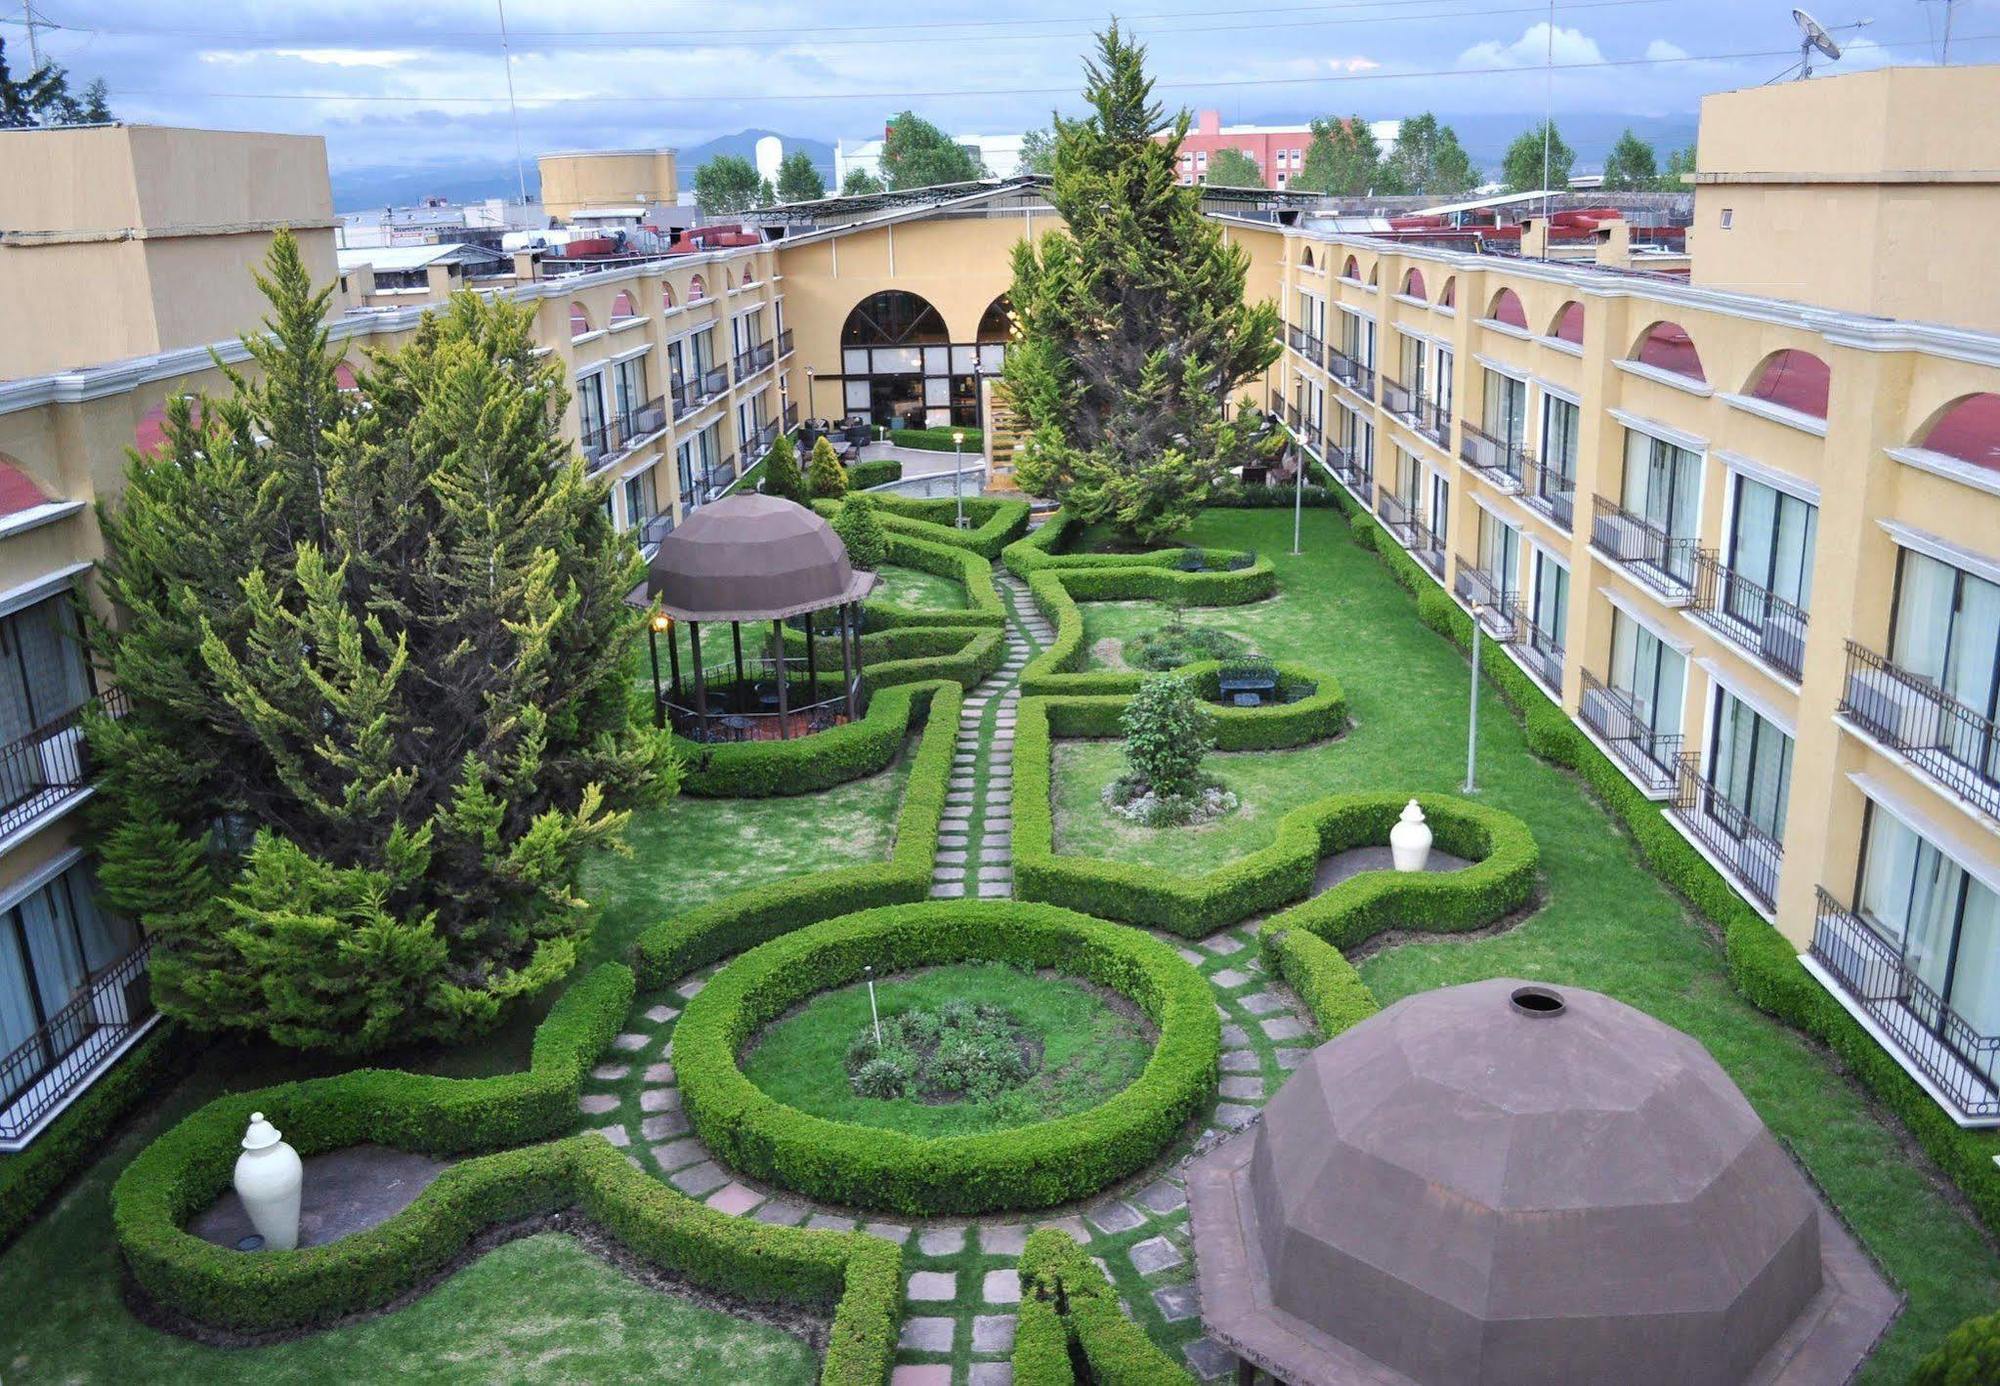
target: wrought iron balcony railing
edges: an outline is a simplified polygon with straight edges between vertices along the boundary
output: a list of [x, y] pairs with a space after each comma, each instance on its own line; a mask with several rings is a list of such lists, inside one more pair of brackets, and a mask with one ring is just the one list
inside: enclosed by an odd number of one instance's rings
[[114, 1048], [153, 1015], [146, 965], [150, 944], [143, 940], [131, 952], [92, 975], [78, 992], [12, 1051], [0, 1059], [0, 1140], [21, 1140], [94, 1074]]
[[1416, 415], [1413, 392], [1400, 381], [1384, 374], [1381, 380], [1381, 403], [1385, 409], [1414, 423]]
[[1695, 617], [1756, 654], [1775, 670], [1794, 681], [1801, 678], [1808, 612], [1727, 567], [1716, 552], [1698, 551], [1695, 561], [1696, 573], [1693, 608]]
[[1524, 476], [1533, 456], [1519, 441], [1497, 438], [1467, 420], [1461, 423], [1459, 453], [1460, 459], [1491, 481], [1507, 489], [1518, 491], [1524, 489]]
[[[90, 767], [82, 720], [90, 706], [88, 702], [50, 720], [42, 726], [0, 747], [0, 838], [15, 832], [87, 785]], [[97, 707], [115, 717], [123, 714], [128, 705], [123, 691], [112, 687], [96, 698]]]
[[1376, 511], [1381, 522], [1398, 541], [1407, 547], [1413, 543], [1414, 526], [1417, 522], [1410, 506], [1394, 493], [1383, 489], [1376, 498]]
[[1369, 473], [1367, 465], [1353, 454], [1351, 450], [1334, 443], [1329, 443], [1324, 452], [1324, 461], [1327, 468], [1339, 482], [1355, 493], [1363, 496], [1364, 502], [1368, 501]]
[[1847, 671], [1839, 712], [1892, 750], [1898, 752], [1953, 793], [1986, 814], [2000, 816], [2000, 726], [1940, 688], [1933, 680], [1903, 668], [1852, 640], [1847, 643]]
[[1373, 400], [1376, 392], [1377, 372], [1374, 367], [1356, 360], [1352, 388], [1366, 398]]
[[796, 429], [799, 421], [799, 407], [797, 402], [788, 400], [784, 406], [783, 415], [783, 429], [788, 433]]
[[1875, 1022], [1876, 1028], [1901, 1057], [1929, 1079], [1966, 1120], [1987, 1120], [2000, 1115], [2000, 1088], [1996, 1088], [1996, 1064], [2000, 1062], [2000, 1037], [1982, 1032], [1955, 1011], [1907, 963], [1899, 949], [1821, 886], [1810, 955]]
[[1563, 675], [1564, 647], [1555, 637], [1536, 622], [1533, 611], [1524, 603], [1516, 603], [1515, 626], [1518, 633], [1517, 650], [1533, 674], [1552, 695], [1560, 699]]
[[1774, 908], [1783, 855], [1782, 842], [1762, 828], [1719, 787], [1701, 773], [1697, 752], [1683, 752], [1679, 761], [1674, 792], [1668, 804], [1669, 815], [1714, 856], [1728, 866], [1739, 884], [1766, 909]]
[[713, 500], [737, 478], [737, 456], [732, 454], [710, 465], [704, 473], [705, 499]]
[[1685, 600], [1691, 595], [1695, 574], [1696, 538], [1672, 535], [1603, 496], [1593, 496], [1592, 548], [1623, 565], [1640, 581], [1669, 600]]
[[635, 539], [641, 549], [654, 549], [676, 526], [671, 512], [661, 512], [640, 520], [635, 527]]
[[1652, 728], [1640, 715], [1632, 698], [1624, 691], [1607, 686], [1587, 669], [1580, 670], [1581, 690], [1579, 713], [1582, 722], [1601, 737], [1635, 779], [1650, 793], [1658, 796], [1671, 790], [1675, 785], [1683, 741], [1681, 733], [1662, 733]]
[[667, 425], [668, 400], [663, 395], [614, 416], [595, 428], [583, 430], [579, 446], [591, 468], [600, 467], [629, 453], [644, 440], [663, 431]]
[[1447, 562], [1446, 550], [1441, 540], [1420, 521], [1412, 519], [1410, 526], [1410, 549], [1418, 559], [1440, 582], [1444, 580]]
[[1488, 634], [1504, 643], [1511, 643], [1517, 638], [1518, 626], [1516, 619], [1517, 597], [1513, 591], [1504, 587], [1493, 575], [1480, 568], [1467, 564], [1461, 559], [1454, 578], [1453, 589], [1458, 598], [1474, 608], [1478, 617]]
[[1570, 474], [1535, 461], [1532, 457], [1524, 455], [1521, 483], [1523, 503], [1546, 516], [1566, 532], [1574, 529], [1574, 479]]
[[1303, 356], [1315, 366], [1322, 366], [1324, 345], [1321, 339], [1302, 326], [1290, 324], [1287, 328], [1287, 343], [1294, 352]]
[[729, 387], [729, 374], [726, 367], [716, 366], [703, 373], [699, 381], [700, 401], [704, 403], [726, 394]]
[[1416, 399], [1416, 430], [1433, 442], [1441, 449], [1448, 449], [1451, 427], [1451, 416], [1449, 410], [1438, 401], [1419, 393]]
[[673, 417], [677, 421], [700, 406], [703, 401], [699, 381], [676, 378], [671, 381], [669, 394], [673, 407]]
[[1358, 364], [1354, 358], [1329, 344], [1325, 351], [1326, 370], [1340, 383], [1351, 387], [1355, 386]]

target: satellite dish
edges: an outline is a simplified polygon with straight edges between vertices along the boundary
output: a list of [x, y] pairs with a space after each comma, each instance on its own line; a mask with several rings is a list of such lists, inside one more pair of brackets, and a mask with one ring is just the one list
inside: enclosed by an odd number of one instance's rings
[[1840, 47], [1827, 30], [1810, 14], [1801, 8], [1793, 8], [1792, 16], [1802, 35], [1800, 80], [1810, 78], [1812, 58], [1815, 49], [1829, 60], [1837, 60], [1842, 56]]

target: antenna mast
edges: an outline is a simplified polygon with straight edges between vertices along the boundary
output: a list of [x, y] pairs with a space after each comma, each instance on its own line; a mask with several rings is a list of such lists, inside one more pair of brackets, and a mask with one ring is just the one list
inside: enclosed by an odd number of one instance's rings
[[504, 8], [504, 0], [496, 0], [508, 93], [516, 150], [517, 181], [521, 203], [525, 206], [528, 201], [525, 185], [525, 178], [520, 127], [512, 76], [511, 54], [507, 36]]

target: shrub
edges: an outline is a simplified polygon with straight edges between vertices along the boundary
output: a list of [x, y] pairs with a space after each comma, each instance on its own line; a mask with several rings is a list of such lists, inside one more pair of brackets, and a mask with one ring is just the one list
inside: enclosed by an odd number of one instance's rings
[[981, 626], [1003, 627], [1006, 622], [1006, 608], [996, 588], [990, 563], [968, 548], [923, 538], [886, 526], [887, 561], [957, 581], [967, 591], [967, 608], [934, 611], [905, 609], [877, 601], [863, 603], [867, 624], [871, 630], [919, 625], [960, 627]]
[[847, 469], [840, 465], [840, 455], [834, 451], [832, 440], [823, 435], [813, 441], [812, 460], [806, 469], [806, 488], [815, 500], [837, 500], [847, 494]]
[[887, 557], [887, 544], [871, 498], [859, 494], [849, 497], [843, 502], [832, 523], [833, 528], [842, 541], [853, 567], [870, 571], [878, 570]]
[[[1219, 1054], [1219, 1023], [1208, 986], [1170, 947], [1142, 933], [1050, 907], [1012, 902], [925, 901], [827, 920], [765, 943], [730, 963], [690, 1000], [675, 1029], [674, 1057], [687, 1114], [705, 1143], [730, 1166], [814, 1197], [908, 1214], [981, 1212], [1044, 1207], [1085, 1196], [1147, 1165], [1213, 1095]], [[1124, 993], [1159, 1027], [1160, 1038], [1143, 1072], [1126, 1088], [1087, 1112], [999, 1132], [932, 1138], [838, 1122], [799, 1112], [768, 1097], [741, 1073], [735, 1055], [758, 1028], [814, 994], [859, 980], [866, 964], [889, 971], [975, 960], [1054, 968]]]
[[[932, 542], [970, 550], [988, 561], [998, 558], [1010, 543], [1026, 532], [1031, 513], [1028, 502], [981, 497], [966, 497], [963, 502], [964, 512], [974, 527], [964, 531], [955, 525], [957, 504], [954, 500], [905, 497], [888, 492], [874, 493], [878, 516], [886, 529]], [[832, 505], [823, 503], [818, 507], [823, 514], [831, 513]]]
[[953, 437], [955, 432], [963, 435], [963, 452], [969, 457], [983, 457], [983, 433], [979, 429], [925, 428], [921, 429], [891, 429], [887, 439], [892, 445], [919, 450], [953, 452], [955, 448]]
[[848, 490], [866, 490], [900, 480], [903, 472], [903, 463], [896, 459], [883, 459], [858, 460], [846, 467]]
[[[913, 684], [884, 689], [870, 698], [864, 716], [825, 731], [791, 739], [708, 744], [676, 739], [682, 765], [682, 791], [700, 797], [755, 798], [813, 793], [887, 769], [902, 748], [915, 720], [928, 707], [934, 686]], [[834, 685], [839, 679], [837, 662], [832, 665]]]
[[[1022, 1386], [1051, 1386], [1076, 1380], [1066, 1348], [1072, 1341], [1089, 1369], [1090, 1380], [1126, 1386], [1193, 1386], [1194, 1378], [1160, 1349], [1122, 1309], [1116, 1293], [1100, 1269], [1068, 1234], [1056, 1228], [1042, 1228], [1029, 1235], [1019, 1261], [1023, 1327], [1029, 1323], [1029, 1305], [1048, 1311], [1029, 1336], [1017, 1330], [1014, 1358], [1014, 1380]], [[1057, 1354], [1050, 1318], [1062, 1327], [1065, 1351]]]
[[1919, 1362], [1910, 1379], [1909, 1386], [1989, 1386], [2000, 1379], [2000, 1313], [1969, 1319], [1955, 1328], [1942, 1344]]
[[759, 489], [765, 494], [780, 497], [804, 505], [808, 499], [805, 478], [799, 466], [794, 441], [789, 434], [779, 434], [763, 460]]
[[1162, 798], [1189, 798], [1202, 786], [1201, 763], [1214, 742], [1210, 720], [1185, 681], [1166, 673], [1148, 678], [1130, 700], [1121, 718], [1125, 758], [1133, 774]]
[[1376, 1013], [1380, 1004], [1347, 958], [1338, 949], [1303, 929], [1265, 928], [1259, 932], [1260, 953], [1267, 972], [1283, 980], [1301, 1000], [1322, 1038], [1331, 1038]]
[[1247, 642], [1224, 631], [1196, 626], [1187, 626], [1176, 623], [1144, 634], [1125, 644], [1123, 653], [1127, 662], [1141, 669], [1155, 671], [1175, 669], [1194, 661], [1227, 659], [1244, 653], [1248, 649]]

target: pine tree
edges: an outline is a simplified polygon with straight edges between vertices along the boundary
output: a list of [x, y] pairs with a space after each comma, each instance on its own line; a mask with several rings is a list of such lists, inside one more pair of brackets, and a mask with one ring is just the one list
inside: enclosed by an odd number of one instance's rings
[[780, 497], [803, 505], [807, 499], [805, 479], [798, 463], [794, 441], [789, 434], [780, 434], [773, 443], [763, 462], [761, 489], [764, 494]]
[[864, 494], [853, 494], [843, 501], [832, 522], [832, 528], [843, 543], [852, 567], [872, 572], [880, 568], [887, 556], [887, 540], [874, 509], [873, 498]]
[[1510, 194], [1547, 189], [1559, 190], [1567, 188], [1575, 157], [1574, 150], [1565, 142], [1552, 121], [1538, 124], [1525, 131], [1512, 142], [1503, 159], [1503, 179]]
[[329, 290], [313, 291], [294, 239], [280, 232], [260, 282], [272, 306], [268, 336], [245, 340], [256, 372], [231, 373], [226, 397], [169, 404], [160, 452], [131, 458], [123, 497], [100, 508], [106, 590], [122, 617], [92, 634], [131, 711], [88, 727], [101, 779], [93, 809], [107, 894], [151, 935], [154, 996], [163, 1010], [199, 1028], [263, 1033], [287, 1045], [357, 1053], [412, 1040], [456, 1040], [493, 1024], [508, 1002], [543, 991], [571, 970], [593, 917], [575, 887], [584, 856], [615, 839], [628, 806], [669, 793], [675, 774], [665, 739], [629, 717], [624, 662], [637, 618], [623, 602], [644, 566], [602, 512], [603, 494], [554, 427], [566, 402], [558, 366], [535, 356], [524, 310], [464, 293], [424, 321], [406, 347], [374, 355], [352, 398], [339, 390], [324, 320]]
[[1658, 181], [1659, 173], [1655, 151], [1627, 127], [1608, 154], [1604, 166], [1602, 187], [1607, 190], [1651, 189]]
[[1382, 153], [1370, 126], [1357, 114], [1343, 120], [1313, 120], [1311, 137], [1300, 173], [1290, 181], [1290, 189], [1355, 197], [1369, 192], [1375, 187]]
[[1087, 521], [1107, 520], [1147, 543], [1184, 528], [1220, 478], [1246, 455], [1248, 433], [1223, 418], [1222, 404], [1236, 387], [1265, 370], [1278, 355], [1276, 309], [1244, 302], [1247, 258], [1199, 208], [1199, 191], [1176, 183], [1177, 153], [1190, 123], [1184, 110], [1169, 123], [1153, 100], [1142, 48], [1124, 40], [1115, 23], [1100, 37], [1097, 60], [1087, 65], [1088, 118], [1056, 120], [1057, 148], [1050, 197], [1066, 226], [1015, 248], [1012, 298], [1023, 332], [1007, 353], [1004, 377], [1024, 435], [1016, 474], [1025, 490], [1056, 498]]
[[778, 201], [788, 203], [817, 200], [826, 197], [826, 186], [809, 154], [803, 150], [796, 150], [784, 156], [779, 165], [776, 192]]
[[823, 435], [816, 440], [810, 456], [810, 462], [806, 477], [806, 489], [811, 497], [819, 499], [837, 499], [847, 493], [848, 477], [829, 439]]

